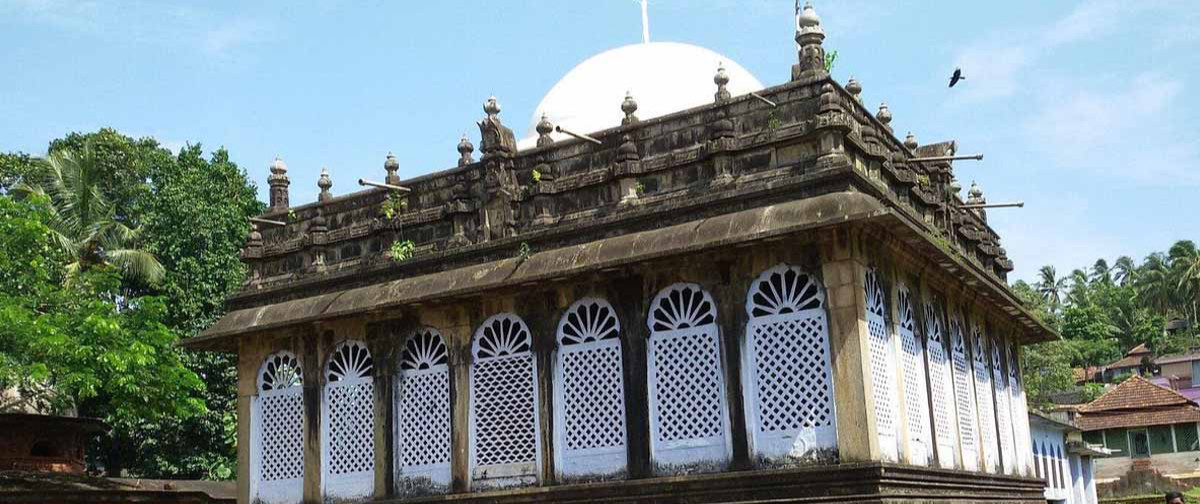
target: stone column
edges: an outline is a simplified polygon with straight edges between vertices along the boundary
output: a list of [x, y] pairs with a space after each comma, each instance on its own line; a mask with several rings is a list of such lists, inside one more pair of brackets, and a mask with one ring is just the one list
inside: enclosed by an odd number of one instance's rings
[[860, 230], [849, 226], [824, 231], [821, 236], [821, 250], [822, 270], [828, 297], [835, 403], [837, 415], [838, 447], [841, 462], [880, 461], [882, 456], [874, 412], [873, 386], [870, 377], [870, 365], [868, 331], [865, 315], [866, 301], [864, 281], [866, 265], [861, 246]]
[[[327, 345], [322, 345], [321, 337], [314, 326], [301, 330], [299, 345], [303, 351], [296, 352], [301, 361], [303, 380], [302, 385], [303, 389], [302, 393], [305, 415], [303, 502], [307, 504], [320, 504], [324, 502], [322, 481], [321, 426], [321, 401], [325, 378], [323, 371]], [[328, 339], [333, 340], [332, 332], [329, 332]]]
[[374, 420], [374, 464], [375, 470], [374, 497], [379, 498], [395, 496], [395, 426], [396, 418], [394, 394], [395, 378], [398, 372], [399, 351], [403, 348], [404, 340], [415, 328], [414, 318], [405, 317], [404, 319], [384, 321], [368, 324], [366, 328], [366, 342], [371, 353], [373, 362]]

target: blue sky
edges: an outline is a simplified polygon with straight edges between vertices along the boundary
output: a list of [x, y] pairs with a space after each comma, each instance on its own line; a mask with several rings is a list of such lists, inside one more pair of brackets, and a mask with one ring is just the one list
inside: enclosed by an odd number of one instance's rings
[[[320, 167], [329, 167], [337, 193], [352, 191], [357, 177], [381, 178], [385, 153], [395, 151], [404, 177], [452, 167], [458, 138], [465, 131], [475, 138], [483, 100], [494, 93], [504, 106], [502, 116], [521, 136], [541, 96], [575, 64], [600, 51], [641, 40], [640, 8], [634, 0], [489, 2], [479, 1], [396, 2], [185, 2], [93, 0], [0, 0], [0, 150], [43, 153], [50, 138], [110, 126], [134, 136], [150, 135], [174, 149], [188, 142], [224, 148], [259, 184], [264, 199], [267, 165], [277, 153], [290, 165], [293, 203], [313, 201]], [[1181, 238], [1200, 240], [1200, 130], [1200, 2], [1189, 0], [1008, 1], [1004, 2], [818, 0], [815, 5], [827, 33], [826, 47], [840, 54], [833, 75], [843, 83], [851, 74], [862, 82], [869, 106], [888, 101], [898, 134], [911, 129], [922, 143], [956, 138], [962, 152], [984, 152], [984, 163], [960, 163], [956, 171], [965, 185], [976, 179], [991, 201], [1025, 199], [1025, 209], [993, 210], [989, 217], [1018, 268], [1014, 278], [1032, 278], [1040, 264], [1055, 264], [1061, 272], [1122, 254], [1140, 258]], [[698, 44], [733, 58], [769, 86], [787, 81], [794, 60], [792, 4], [790, 0], [650, 0], [651, 39]], [[965, 84], [948, 91], [944, 80], [957, 64], [969, 76]]]

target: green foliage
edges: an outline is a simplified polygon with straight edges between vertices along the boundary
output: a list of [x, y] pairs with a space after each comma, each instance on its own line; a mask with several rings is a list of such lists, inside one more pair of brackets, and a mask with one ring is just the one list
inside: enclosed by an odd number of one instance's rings
[[539, 184], [542, 178], [542, 175], [540, 171], [534, 168], [531, 172], [531, 176], [534, 182]]
[[1051, 395], [1057, 392], [1071, 390], [1074, 386], [1071, 364], [1076, 354], [1069, 344], [1063, 341], [1053, 341], [1038, 344], [1025, 348], [1021, 353], [1024, 376], [1024, 386], [1030, 405], [1036, 408], [1044, 408], [1051, 403]]
[[[221, 316], [225, 297], [241, 285], [246, 275], [238, 255], [250, 226], [246, 218], [261, 213], [265, 206], [256, 200], [255, 188], [222, 148], [205, 160], [201, 147], [188, 145], [176, 156], [149, 138], [135, 140], [108, 129], [92, 133], [74, 133], [51, 143], [49, 159], [90, 148], [89, 188], [110, 210], [102, 213], [137, 231], [135, 243], [159, 260], [164, 270], [160, 281], [154, 285], [119, 276], [102, 261], [78, 275], [79, 281], [62, 283], [69, 259], [55, 241], [56, 209], [52, 199], [28, 191], [19, 202], [0, 195], [0, 332], [0, 389], [16, 385], [27, 399], [48, 407], [77, 407], [81, 414], [101, 417], [113, 426], [113, 437], [94, 446], [89, 455], [102, 460], [110, 473], [140, 477], [229, 479], [236, 470], [236, 365], [227, 355], [183, 352], [171, 345], [181, 337], [191, 337]], [[32, 186], [52, 175], [52, 165], [21, 154], [0, 154], [0, 190], [23, 183]]]
[[399, 262], [408, 260], [412, 257], [416, 246], [412, 240], [398, 240], [393, 242], [390, 247], [390, 251], [392, 260]]
[[386, 218], [390, 220], [398, 216], [407, 210], [408, 206], [407, 196], [402, 195], [397, 192], [393, 191], [388, 193], [387, 198], [381, 205], [381, 209]]
[[832, 72], [832, 70], [838, 57], [838, 52], [836, 50], [825, 53], [825, 59], [824, 64], [826, 72]]
[[518, 253], [517, 257], [520, 262], [524, 262], [526, 260], [531, 256], [532, 252], [531, 246], [526, 242], [522, 242], [518, 249]]

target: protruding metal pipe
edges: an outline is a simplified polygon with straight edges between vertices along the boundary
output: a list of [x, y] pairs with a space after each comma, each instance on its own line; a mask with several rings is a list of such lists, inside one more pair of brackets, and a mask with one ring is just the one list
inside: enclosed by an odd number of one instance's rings
[[357, 183], [361, 186], [366, 186], [382, 188], [406, 193], [411, 192], [411, 189], [406, 187], [373, 181], [363, 179], [359, 179]]
[[285, 222], [265, 219], [254, 217], [248, 218], [251, 222], [273, 226], [279, 227], [283, 227], [287, 225]]
[[753, 97], [774, 108], [778, 107], [777, 103], [755, 92], [749, 92], [748, 94]]
[[587, 135], [570, 131], [559, 126], [555, 126], [555, 131], [563, 133], [578, 139], [584, 140], [593, 143], [597, 145], [602, 145], [601, 141]]
[[968, 209], [1004, 208], [1011, 207], [1021, 208], [1026, 204], [1022, 201], [1018, 201], [1016, 202], [996, 203], [974, 204], [964, 204], [959, 208]]
[[943, 156], [921, 157], [917, 157], [909, 158], [908, 161], [913, 162], [939, 162], [944, 161], [967, 160], [983, 160], [983, 154], [973, 154], [975, 155], [953, 156]]

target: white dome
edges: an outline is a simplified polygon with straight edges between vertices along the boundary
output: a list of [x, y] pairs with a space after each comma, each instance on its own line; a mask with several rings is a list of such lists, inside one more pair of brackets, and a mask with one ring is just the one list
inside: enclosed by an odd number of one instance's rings
[[[623, 115], [621, 104], [628, 90], [638, 104], [637, 117], [643, 120], [661, 116], [713, 102], [717, 87], [713, 80], [719, 65], [723, 65], [730, 79], [727, 88], [733, 96], [763, 89], [762, 84], [748, 71], [732, 60], [708, 49], [688, 44], [668, 42], [654, 42], [629, 45], [602, 52], [580, 63], [559, 80], [543, 98], [532, 115], [525, 137], [519, 143], [519, 149], [533, 148], [537, 137], [536, 126], [544, 113], [553, 124], [578, 133], [586, 134], [620, 125]], [[560, 133], [552, 133], [554, 139], [570, 138]]]

